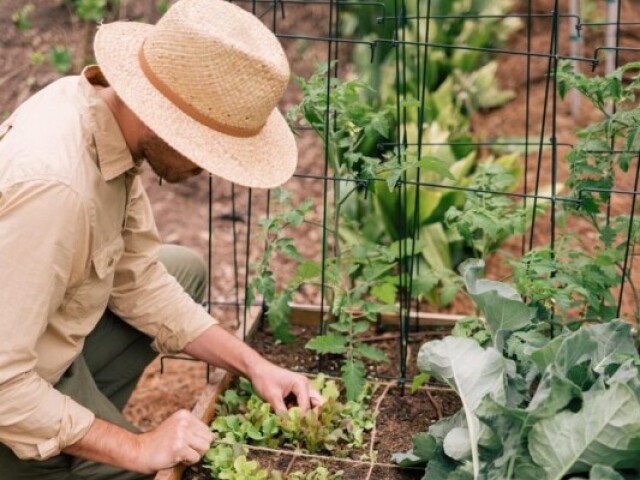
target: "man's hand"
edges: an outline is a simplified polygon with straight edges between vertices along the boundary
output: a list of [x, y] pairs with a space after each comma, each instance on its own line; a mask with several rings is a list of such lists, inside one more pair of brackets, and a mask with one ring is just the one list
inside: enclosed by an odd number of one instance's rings
[[180, 410], [169, 417], [154, 430], [139, 436], [140, 454], [140, 459], [147, 463], [143, 467], [143, 473], [151, 473], [163, 469], [172, 467], [178, 463], [193, 464], [197, 463], [208, 450], [214, 437], [212, 433], [207, 426], [187, 410]]
[[304, 411], [318, 407], [325, 401], [321, 394], [314, 389], [310, 384], [308, 378], [303, 375], [284, 369], [263, 359], [257, 365], [248, 372], [250, 380], [257, 394], [265, 400], [270, 403], [276, 412], [281, 412], [287, 410], [284, 399], [291, 394], [295, 395], [297, 401], [297, 405]]
[[257, 393], [265, 400], [269, 402], [276, 411], [286, 411], [284, 400], [290, 393], [295, 395], [299, 406], [305, 411], [311, 408], [315, 408], [325, 401], [322, 397], [310, 384], [308, 379], [304, 376], [279, 367], [266, 360], [242, 341], [218, 325], [216, 325], [203, 332], [197, 339], [187, 345], [184, 352], [210, 364], [247, 377], [252, 383]]
[[180, 463], [192, 464], [197, 462], [209, 448], [214, 436], [206, 425], [186, 410], [181, 410], [172, 415], [151, 432], [137, 435], [100, 419], [96, 419], [82, 439], [64, 449], [65, 453], [89, 460], [110, 464], [128, 470], [143, 473], [155, 473], [159, 470], [172, 467]]

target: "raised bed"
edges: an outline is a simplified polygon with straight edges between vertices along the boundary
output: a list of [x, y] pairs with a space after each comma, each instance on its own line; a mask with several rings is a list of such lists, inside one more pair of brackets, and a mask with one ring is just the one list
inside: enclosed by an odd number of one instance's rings
[[[352, 452], [349, 458], [343, 459], [320, 455], [310, 455], [288, 450], [274, 450], [261, 447], [249, 446], [248, 460], [258, 460], [262, 466], [276, 469], [287, 474], [320, 463], [332, 472], [342, 470], [344, 479], [421, 479], [425, 471], [401, 469], [390, 463], [391, 454], [411, 448], [411, 435], [426, 430], [433, 422], [458, 410], [460, 405], [457, 395], [448, 388], [425, 387], [412, 394], [399, 388], [394, 380], [376, 380], [379, 386], [371, 406], [377, 414], [374, 428], [370, 433], [366, 446], [361, 452]], [[292, 310], [291, 321], [298, 340], [294, 345], [275, 345], [268, 333], [258, 328], [258, 315], [251, 318], [246, 329], [248, 342], [270, 360], [292, 369], [311, 370], [317, 367], [317, 360], [312, 353], [304, 350], [305, 337], [317, 334], [321, 311], [317, 307], [295, 305]], [[412, 369], [419, 344], [424, 340], [446, 334], [458, 316], [419, 314], [412, 319], [412, 325], [418, 324], [428, 330], [413, 334], [409, 337], [407, 361], [409, 375], [416, 373]], [[211, 377], [210, 384], [201, 395], [192, 413], [209, 425], [213, 420], [218, 399], [233, 381], [233, 376], [217, 369]], [[397, 336], [398, 316], [387, 315], [378, 323], [390, 332], [371, 332], [371, 338], [379, 348], [384, 348], [392, 359], [387, 372], [380, 372], [372, 368], [371, 373], [395, 377], [398, 373], [394, 369], [399, 357], [393, 357], [394, 351], [399, 350], [399, 340]], [[172, 470], [159, 473], [155, 480], [198, 480], [211, 479], [210, 472], [199, 464], [191, 467], [177, 466]], [[323, 370], [330, 372], [337, 363], [336, 359], [324, 358]]]

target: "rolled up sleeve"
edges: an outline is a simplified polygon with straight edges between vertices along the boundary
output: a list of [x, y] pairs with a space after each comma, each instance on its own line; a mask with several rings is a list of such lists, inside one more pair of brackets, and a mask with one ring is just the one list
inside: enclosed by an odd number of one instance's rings
[[161, 243], [155, 224], [149, 202], [139, 177], [135, 176], [131, 185], [123, 235], [125, 243], [125, 251], [116, 268], [113, 291], [109, 301], [109, 308], [129, 324], [153, 338], [152, 348], [161, 353], [176, 353], [182, 351], [187, 344], [194, 340], [210, 327], [217, 323], [202, 306], [194, 302], [191, 298], [158, 260]]
[[58, 391], [36, 372], [38, 340], [48, 327], [47, 319], [61, 304], [69, 280], [79, 258], [86, 256], [88, 216], [80, 197], [66, 185], [50, 181], [33, 181], [18, 184], [0, 191], [0, 335], [0, 442], [8, 446], [19, 458], [41, 460], [57, 454], [64, 448], [82, 439], [95, 419], [92, 412]]

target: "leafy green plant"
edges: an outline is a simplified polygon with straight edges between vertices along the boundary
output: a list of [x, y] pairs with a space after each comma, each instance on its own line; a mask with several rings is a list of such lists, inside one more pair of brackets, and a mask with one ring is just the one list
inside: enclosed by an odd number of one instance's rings
[[[570, 89], [575, 89], [587, 98], [602, 115], [602, 119], [578, 131], [578, 140], [566, 157], [569, 165], [569, 174], [566, 184], [572, 189], [571, 196], [578, 202], [566, 204], [568, 215], [577, 215], [591, 224], [601, 241], [595, 248], [595, 252], [583, 252], [581, 263], [588, 263], [588, 255], [592, 255], [598, 260], [587, 269], [595, 274], [595, 282], [585, 278], [580, 286], [586, 288], [577, 291], [578, 296], [604, 299], [602, 309], [590, 301], [587, 317], [593, 314], [611, 319], [616, 313], [610, 289], [626, 281], [635, 298], [634, 313], [635, 320], [640, 319], [640, 295], [634, 281], [624, 269], [624, 255], [626, 250], [632, 251], [638, 240], [638, 225], [629, 225], [629, 215], [611, 216], [608, 206], [617, 176], [627, 174], [631, 161], [638, 156], [640, 149], [639, 123], [640, 119], [640, 108], [637, 103], [637, 94], [640, 87], [640, 62], [633, 62], [623, 66], [608, 75], [588, 77], [575, 71], [568, 62], [561, 62], [557, 73], [559, 93], [563, 98]], [[569, 265], [561, 266], [572, 271]]]
[[39, 67], [44, 63], [45, 59], [45, 55], [40, 51], [32, 51], [29, 57], [30, 61], [30, 63], [35, 67]]
[[607, 321], [615, 318], [617, 311], [617, 299], [611, 290], [622, 283], [620, 268], [624, 255], [624, 250], [601, 244], [596, 244], [592, 253], [576, 246], [577, 242], [570, 234], [559, 237], [553, 251], [547, 246], [528, 251], [520, 260], [513, 262], [514, 281], [519, 291], [530, 299], [532, 305], [537, 306], [540, 314], [550, 320], [552, 311], [557, 311], [562, 319], [570, 315], [578, 321]]
[[515, 289], [507, 284], [478, 278], [483, 263], [470, 260], [462, 266], [462, 272], [468, 291], [483, 316], [486, 330], [491, 336], [490, 345], [484, 348], [470, 338], [450, 337], [427, 343], [419, 351], [418, 362], [420, 369], [447, 383], [459, 393], [463, 406], [462, 410], [439, 421], [426, 432], [414, 436], [412, 452], [394, 455], [394, 460], [406, 466], [427, 462], [426, 478], [491, 478], [527, 480], [541, 478], [559, 480], [568, 475], [591, 474], [592, 479], [603, 472], [638, 475], [640, 446], [640, 359], [636, 349], [629, 324], [616, 320], [600, 325], [583, 326], [574, 331], [566, 327], [552, 337], [548, 323], [535, 321], [536, 309], [525, 304]]
[[35, 8], [33, 4], [29, 2], [24, 5], [19, 9], [12, 14], [11, 19], [14, 24], [18, 29], [22, 31], [27, 30], [32, 28], [32, 23], [29, 17], [33, 12]]
[[[276, 212], [266, 219], [260, 221], [266, 245], [264, 255], [254, 267], [255, 275], [249, 283], [246, 304], [250, 305], [257, 294], [262, 294], [268, 306], [267, 314], [269, 325], [278, 341], [285, 342], [293, 341], [289, 323], [290, 303], [295, 292], [306, 284], [326, 289], [328, 302], [331, 306], [328, 327], [331, 332], [314, 338], [307, 343], [306, 347], [320, 354], [336, 354], [342, 357], [341, 372], [349, 401], [357, 398], [364, 386], [366, 373], [364, 361], [388, 362], [384, 352], [359, 340], [360, 336], [370, 330], [371, 323], [376, 321], [378, 314], [393, 311], [396, 294], [397, 277], [393, 275], [397, 256], [391, 248], [367, 243], [348, 245], [337, 251], [335, 256], [325, 258], [324, 267], [317, 262], [302, 259], [298, 251], [293, 238], [286, 236], [286, 228], [300, 226], [312, 209], [310, 201], [293, 208], [291, 195], [283, 190], [277, 190], [273, 197]], [[271, 267], [276, 253], [283, 254], [298, 265], [295, 274], [281, 288], [277, 288], [277, 282]]]
[[327, 468], [320, 464], [312, 470], [308, 472], [298, 471], [292, 472], [287, 476], [287, 480], [343, 480], [343, 472], [342, 470], [332, 473]]
[[[563, 98], [572, 87], [583, 95], [602, 113], [602, 121], [594, 123], [578, 132], [578, 141], [567, 155], [570, 171], [570, 175], [566, 185], [572, 188], [574, 197], [580, 200], [580, 211], [586, 215], [599, 213], [601, 207], [609, 198], [617, 168], [623, 173], [627, 172], [631, 161], [637, 156], [640, 149], [640, 108], [635, 101], [637, 93], [640, 88], [640, 62], [634, 62], [623, 66], [606, 76], [588, 77], [575, 71], [570, 63], [562, 62], [557, 73], [559, 93]], [[614, 104], [617, 110], [612, 113], [610, 109]]]
[[356, 399], [345, 403], [339, 401], [339, 391], [336, 382], [321, 375], [312, 381], [327, 401], [316, 411], [302, 412], [297, 406], [293, 406], [285, 413], [278, 415], [272, 412], [270, 405], [254, 394], [250, 384], [243, 379], [236, 390], [227, 390], [217, 407], [217, 415], [211, 426], [217, 442], [230, 445], [239, 444], [249, 444], [273, 448], [288, 447], [310, 453], [330, 453], [337, 456], [346, 456], [351, 449], [362, 447], [365, 441], [364, 434], [372, 429], [374, 424], [373, 412], [367, 405], [373, 392], [374, 386], [364, 389]]
[[358, 336], [368, 332], [380, 313], [394, 311], [396, 288], [388, 274], [394, 267], [395, 256], [388, 248], [374, 245], [349, 246], [342, 252], [340, 257], [330, 259], [326, 266], [325, 277], [328, 287], [332, 292], [331, 312], [336, 320], [330, 323], [328, 327], [332, 332], [312, 338], [305, 347], [320, 354], [335, 354], [343, 356], [341, 372], [348, 400], [354, 400], [359, 396], [365, 385], [366, 371], [364, 361], [369, 360], [378, 363], [388, 363], [387, 355], [381, 350], [358, 340]]
[[506, 195], [498, 195], [492, 192], [505, 192], [514, 185], [514, 176], [498, 164], [488, 164], [479, 166], [479, 170], [469, 186], [479, 191], [466, 193], [467, 201], [462, 209], [450, 208], [445, 215], [445, 220], [450, 229], [457, 230], [466, 243], [471, 246], [478, 258], [485, 258], [496, 249], [507, 238], [517, 233], [522, 234], [525, 230], [526, 210], [522, 208], [521, 204], [515, 202]]
[[[262, 295], [268, 306], [267, 316], [270, 327], [278, 340], [284, 342], [292, 342], [294, 338], [290, 332], [289, 316], [290, 310], [289, 304], [300, 282], [319, 273], [319, 267], [311, 262], [304, 262], [295, 245], [293, 238], [286, 236], [288, 227], [298, 227], [305, 221], [305, 217], [312, 211], [313, 205], [310, 200], [303, 201], [298, 207], [293, 207], [293, 200], [289, 192], [283, 189], [274, 189], [271, 195], [278, 210], [267, 218], [260, 220], [261, 234], [258, 239], [265, 241], [265, 250], [258, 263], [253, 265], [254, 275], [247, 287], [245, 306], [250, 307], [258, 294]], [[292, 280], [290, 284], [276, 294], [277, 287], [272, 265], [277, 254], [283, 255], [299, 265], [297, 276]]]
[[248, 450], [246, 447], [239, 445], [228, 445], [220, 444], [214, 446], [208, 450], [204, 457], [205, 467], [211, 471], [212, 478], [223, 480], [282, 480], [280, 472], [274, 471], [270, 471], [261, 467], [257, 461], [251, 461], [247, 460]]
[[[497, 89], [495, 78], [482, 82], [486, 87], [479, 95], [465, 85], [466, 75], [472, 74], [487, 63], [487, 54], [475, 49], [488, 48], [499, 48], [513, 32], [520, 28], [521, 22], [515, 18], [500, 18], [501, 14], [509, 12], [513, 6], [512, 0], [464, 0], [454, 2], [443, 0], [428, 2], [409, 2], [403, 6], [404, 12], [397, 11], [396, 15], [406, 14], [406, 18], [386, 19], [380, 24], [381, 9], [372, 7], [354, 7], [341, 16], [344, 34], [369, 41], [400, 38], [409, 42], [430, 42], [429, 54], [426, 58], [427, 65], [423, 66], [422, 54], [416, 47], [403, 49], [400, 67], [404, 74], [398, 90], [414, 98], [421, 98], [422, 80], [426, 82], [426, 92], [434, 92], [444, 83], [452, 78], [455, 82], [454, 95], [463, 94], [470, 102], [479, 103], [487, 102], [491, 104], [509, 99], [509, 93]], [[368, 100], [378, 104], [395, 103], [395, 48], [385, 41], [376, 47], [371, 65], [368, 45], [355, 46], [354, 58], [357, 73], [375, 89]], [[384, 0], [385, 10], [390, 17], [396, 12], [396, 6], [392, 0]], [[438, 45], [468, 46], [472, 49], [442, 48]], [[433, 16], [427, 29], [427, 15]], [[484, 16], [482, 21], [473, 17]], [[429, 38], [425, 38], [425, 32], [429, 32]], [[426, 78], [420, 78], [424, 70]]]

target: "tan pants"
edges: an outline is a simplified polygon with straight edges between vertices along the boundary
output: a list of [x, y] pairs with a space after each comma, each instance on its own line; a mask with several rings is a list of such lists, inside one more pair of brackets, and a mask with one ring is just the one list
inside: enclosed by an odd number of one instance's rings
[[[93, 332], [88, 336], [82, 353], [54, 387], [93, 411], [98, 417], [132, 431], [137, 431], [120, 413], [134, 389], [145, 367], [155, 358], [156, 354], [150, 347], [151, 339], [142, 333], [137, 331], [107, 310]], [[86, 461], [64, 454], [42, 461], [24, 461], [17, 458], [10, 449], [0, 443], [0, 479], [5, 480], [151, 480], [155, 476], [127, 472], [104, 464]], [[175, 246], [164, 246], [161, 252], [160, 259], [167, 269], [196, 301], [202, 301], [206, 287], [206, 268], [201, 258], [186, 248]]]

